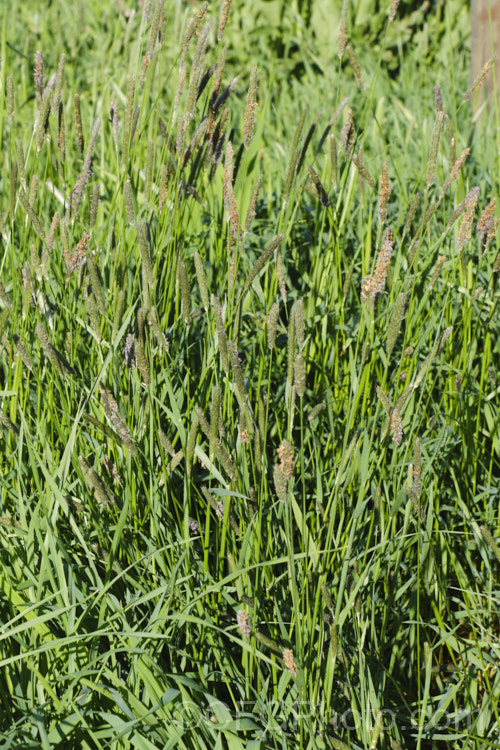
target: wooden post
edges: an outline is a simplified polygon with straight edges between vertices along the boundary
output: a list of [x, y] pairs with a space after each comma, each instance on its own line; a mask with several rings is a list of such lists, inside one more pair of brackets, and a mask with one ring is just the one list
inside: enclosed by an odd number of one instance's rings
[[[479, 75], [485, 63], [495, 54], [495, 67], [496, 93], [500, 104], [500, 0], [471, 0], [471, 82]], [[482, 103], [486, 91], [488, 98], [488, 102], [492, 104], [494, 91], [494, 80], [493, 71], [490, 71], [477, 97], [476, 104]]]

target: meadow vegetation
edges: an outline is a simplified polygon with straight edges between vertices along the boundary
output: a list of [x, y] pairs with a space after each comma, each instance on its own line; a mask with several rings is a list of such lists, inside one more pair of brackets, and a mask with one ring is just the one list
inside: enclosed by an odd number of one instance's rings
[[313, 0], [218, 2], [12, 2], [2, 4], [0, 134], [1, 149], [0, 232], [0, 736], [2, 748], [152, 749], [245, 748], [490, 748], [499, 747], [500, 474], [497, 204], [499, 184], [498, 109], [480, 104], [480, 85], [469, 82], [468, 7], [458, 0], [428, 3]]

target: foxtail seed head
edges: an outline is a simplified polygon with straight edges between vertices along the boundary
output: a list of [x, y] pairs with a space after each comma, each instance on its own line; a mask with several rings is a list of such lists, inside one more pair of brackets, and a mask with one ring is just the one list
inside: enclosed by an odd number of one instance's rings
[[255, 111], [257, 104], [257, 66], [254, 66], [251, 71], [246, 107], [244, 118], [244, 135], [243, 137], [245, 148], [248, 148], [253, 138], [253, 134], [255, 117]]
[[297, 393], [300, 398], [303, 398], [305, 393], [306, 371], [305, 362], [303, 357], [300, 353], [295, 357], [294, 374], [294, 386]]
[[286, 669], [296, 678], [297, 672], [297, 668], [296, 664], [294, 660], [294, 655], [292, 649], [283, 649], [283, 662]]
[[280, 502], [285, 503], [287, 496], [287, 481], [283, 473], [278, 464], [275, 464], [273, 468], [273, 479], [276, 493]]
[[399, 446], [401, 442], [403, 437], [402, 420], [401, 415], [398, 409], [394, 409], [391, 415], [391, 431], [392, 439], [395, 445]]
[[274, 302], [271, 307], [268, 315], [267, 324], [267, 344], [268, 348], [272, 351], [275, 345], [277, 327], [279, 312], [279, 306], [277, 302]]
[[388, 175], [388, 170], [387, 165], [384, 161], [382, 168], [379, 186], [379, 209], [378, 209], [380, 220], [382, 224], [385, 222], [387, 215], [387, 207], [390, 196], [391, 188], [391, 184]]
[[241, 609], [237, 613], [236, 617], [239, 630], [243, 637], [249, 637], [251, 633], [250, 617], [249, 617], [248, 613]]

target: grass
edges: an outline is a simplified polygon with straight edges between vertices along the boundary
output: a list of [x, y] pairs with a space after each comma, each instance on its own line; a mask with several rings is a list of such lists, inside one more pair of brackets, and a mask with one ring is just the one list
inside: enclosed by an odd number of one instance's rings
[[499, 477], [497, 224], [498, 164], [493, 117], [484, 108], [473, 118], [467, 100], [467, 17], [459, 1], [414, 11], [404, 2], [393, 22], [363, 1], [352, 5], [345, 30], [350, 47], [339, 60], [335, 43], [342, 7], [319, 0], [308, 3], [235, 3], [219, 41], [219, 5], [70, 3], [5, 5], [2, 41], [1, 311], [0, 734], [4, 748], [443, 748], [498, 748], [500, 677], [498, 666]]

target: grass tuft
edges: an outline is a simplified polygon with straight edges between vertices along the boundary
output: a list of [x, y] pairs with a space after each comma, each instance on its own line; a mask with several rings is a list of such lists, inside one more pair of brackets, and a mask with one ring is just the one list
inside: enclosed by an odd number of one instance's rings
[[[1, 45], [0, 157], [4, 189], [0, 194], [0, 746], [132, 750], [136, 748], [384, 748], [495, 748], [500, 742], [498, 643], [500, 517], [499, 346], [498, 160], [495, 115], [484, 106], [473, 114], [460, 95], [468, 88], [467, 16], [459, 0], [415, 9], [408, 3], [252, 3], [163, 3], [69, 3], [63, 0], [35, 13], [29, 3], [11, 3], [5, 14]], [[466, 94], [471, 101], [487, 70]]]

